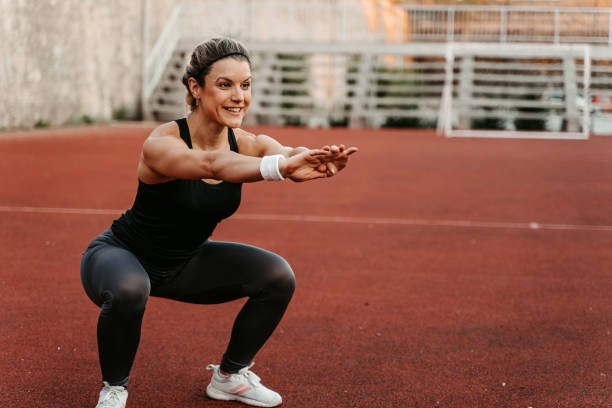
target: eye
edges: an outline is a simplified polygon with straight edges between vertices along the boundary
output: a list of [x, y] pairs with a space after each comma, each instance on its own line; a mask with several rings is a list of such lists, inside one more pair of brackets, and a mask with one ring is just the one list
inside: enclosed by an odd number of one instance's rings
[[250, 82], [246, 82], [241, 84], [241, 88], [244, 90], [248, 90], [249, 89], [251, 85]]
[[217, 85], [222, 89], [229, 89], [231, 86], [232, 85], [228, 82], [221, 82]]

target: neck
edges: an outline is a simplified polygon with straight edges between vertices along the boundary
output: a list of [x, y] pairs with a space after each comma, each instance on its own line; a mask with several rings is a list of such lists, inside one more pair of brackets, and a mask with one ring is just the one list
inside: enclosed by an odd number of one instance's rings
[[202, 116], [203, 115], [196, 111], [188, 115], [187, 119], [189, 127], [192, 144], [199, 146], [202, 148], [210, 148], [214, 149], [225, 142], [227, 138], [226, 126], [214, 121], [208, 120]]

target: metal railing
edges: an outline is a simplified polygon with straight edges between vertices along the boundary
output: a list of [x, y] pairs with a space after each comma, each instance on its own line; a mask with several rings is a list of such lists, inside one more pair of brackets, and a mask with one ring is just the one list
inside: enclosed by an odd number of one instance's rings
[[[448, 14], [449, 7], [417, 7], [418, 11], [445, 10], [445, 14], [435, 13], [419, 22], [436, 21], [428, 32], [424, 27], [410, 27], [425, 38], [398, 44], [365, 41], [355, 38], [351, 42], [332, 40], [321, 42], [304, 39], [300, 41], [266, 37], [255, 40], [246, 32], [241, 33], [253, 56], [254, 98], [249, 117], [259, 123], [298, 124], [313, 126], [345, 125], [362, 126], [437, 126], [447, 128], [454, 123], [468, 127], [474, 120], [502, 122], [509, 130], [518, 121], [559, 121], [567, 134], [579, 134], [575, 129], [588, 130], [589, 121], [583, 118], [586, 107], [596, 115], [610, 116], [612, 105], [612, 56], [609, 45], [611, 25], [583, 24], [582, 32], [572, 31], [572, 37], [565, 34], [571, 30], [561, 25], [563, 13], [558, 8], [552, 29], [544, 23], [536, 24], [530, 16], [534, 9], [498, 7], [486, 8], [503, 14], [480, 14], [478, 18], [466, 17], [474, 7], [451, 7], [456, 11]], [[184, 112], [184, 91], [172, 67], [184, 65], [185, 56], [193, 48], [192, 39], [184, 33], [211, 34], [189, 28], [189, 21], [202, 21], [194, 17], [196, 9], [189, 9], [189, 15], [177, 8], [148, 56], [144, 76], [144, 106], [157, 114], [164, 112], [177, 116]], [[601, 15], [612, 16], [611, 11], [570, 9], [584, 19], [585, 10], [600, 20]], [[594, 64], [586, 66], [586, 57], [572, 55], [574, 49], [588, 49]], [[565, 44], [572, 38], [591, 39], [593, 45]], [[523, 20], [532, 32], [521, 31], [517, 20]], [[481, 42], [460, 43], [469, 34]], [[217, 30], [226, 24], [216, 22], [205, 29]], [[607, 29], [608, 35], [596, 41], [593, 33], [602, 33]], [[586, 74], [592, 74], [589, 85], [579, 80]], [[547, 38], [556, 45], [540, 44]], [[440, 15], [445, 16], [447, 25], [441, 24]], [[453, 99], [458, 100], [453, 109], [449, 108]], [[517, 43], [519, 38], [526, 40], [523, 44]], [[587, 96], [584, 89], [593, 91]]]
[[408, 18], [407, 40], [411, 41], [480, 42], [502, 42], [573, 43], [583, 43], [612, 45], [612, 9], [596, 8], [558, 8], [495, 6], [409, 6], [403, 6]]
[[144, 65], [143, 79], [144, 97], [147, 98], [151, 96], [165, 69], [167, 64], [171, 57], [180, 39], [180, 25], [181, 7], [177, 6], [173, 11], [164, 29], [157, 40], [152, 50], [146, 57], [146, 61]]
[[[256, 58], [252, 74], [256, 79], [251, 110], [258, 122], [315, 126], [342, 124], [353, 126], [391, 126], [434, 127], [437, 121], [439, 129], [449, 136], [493, 135], [492, 129], [478, 131], [479, 126], [504, 127], [494, 134], [501, 137], [588, 138], [592, 95], [607, 96], [611, 90], [606, 64], [609, 58], [602, 46], [592, 51], [591, 46], [570, 44], [554, 46], [531, 44], [446, 44], [360, 45], [339, 44], [332, 46], [313, 44], [290, 45], [261, 43], [248, 45]], [[590, 94], [591, 72], [597, 72], [599, 86]], [[592, 57], [602, 67], [596, 71], [591, 66]]]

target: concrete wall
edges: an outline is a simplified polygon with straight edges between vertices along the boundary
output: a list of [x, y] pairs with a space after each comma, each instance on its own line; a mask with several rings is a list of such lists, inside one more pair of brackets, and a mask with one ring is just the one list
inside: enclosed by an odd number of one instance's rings
[[[227, 34], [261, 40], [311, 39], [321, 41], [354, 41], [381, 40], [391, 41], [389, 27], [397, 25], [394, 17], [389, 14], [390, 0], [305, 0], [298, 2], [281, 0], [48, 0], [0, 0], [0, 129], [46, 125], [52, 126], [82, 122], [86, 117], [95, 120], [110, 120], [120, 111], [131, 117], [139, 115], [142, 86], [142, 51], [152, 47], [176, 4], [184, 3], [188, 18], [182, 26], [183, 35], [201, 41], [213, 34]], [[142, 36], [145, 14], [148, 28], [148, 36]], [[339, 19], [338, 9], [346, 18]], [[381, 25], [383, 18], [390, 21]]]
[[[138, 112], [141, 88], [143, 1], [97, 0], [0, 0], [0, 14], [2, 18], [0, 25], [0, 128], [31, 127], [37, 124], [58, 125], [82, 121], [85, 115], [96, 120], [108, 120], [122, 108], [131, 116]], [[162, 11], [174, 2], [167, 0], [149, 0], [151, 30], [153, 35], [159, 30], [168, 14]]]

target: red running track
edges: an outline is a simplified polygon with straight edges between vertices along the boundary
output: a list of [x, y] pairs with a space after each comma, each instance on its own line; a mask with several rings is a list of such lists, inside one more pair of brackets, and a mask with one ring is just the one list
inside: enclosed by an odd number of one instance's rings
[[[257, 358], [254, 370], [285, 397], [284, 407], [367, 407], [607, 407], [611, 405], [612, 215], [612, 138], [595, 137], [587, 141], [444, 139], [425, 132], [386, 130], [380, 131], [261, 129], [289, 145], [355, 144], [361, 149], [344, 172], [332, 179], [308, 183], [259, 183], [245, 186], [243, 205], [235, 217], [222, 223], [213, 238], [246, 242], [276, 251], [289, 260], [297, 274], [298, 288], [284, 321]], [[80, 251], [132, 202], [136, 185], [135, 168], [140, 146], [150, 128], [143, 126], [112, 126], [0, 135], [0, 407], [93, 407], [100, 387], [95, 338], [97, 310], [82, 291], [79, 279]], [[133, 370], [128, 407], [238, 408], [237, 404], [208, 400], [203, 393], [209, 377], [203, 366], [220, 359], [234, 316], [242, 302], [213, 306], [196, 306], [152, 298], [148, 304], [140, 350]]]

